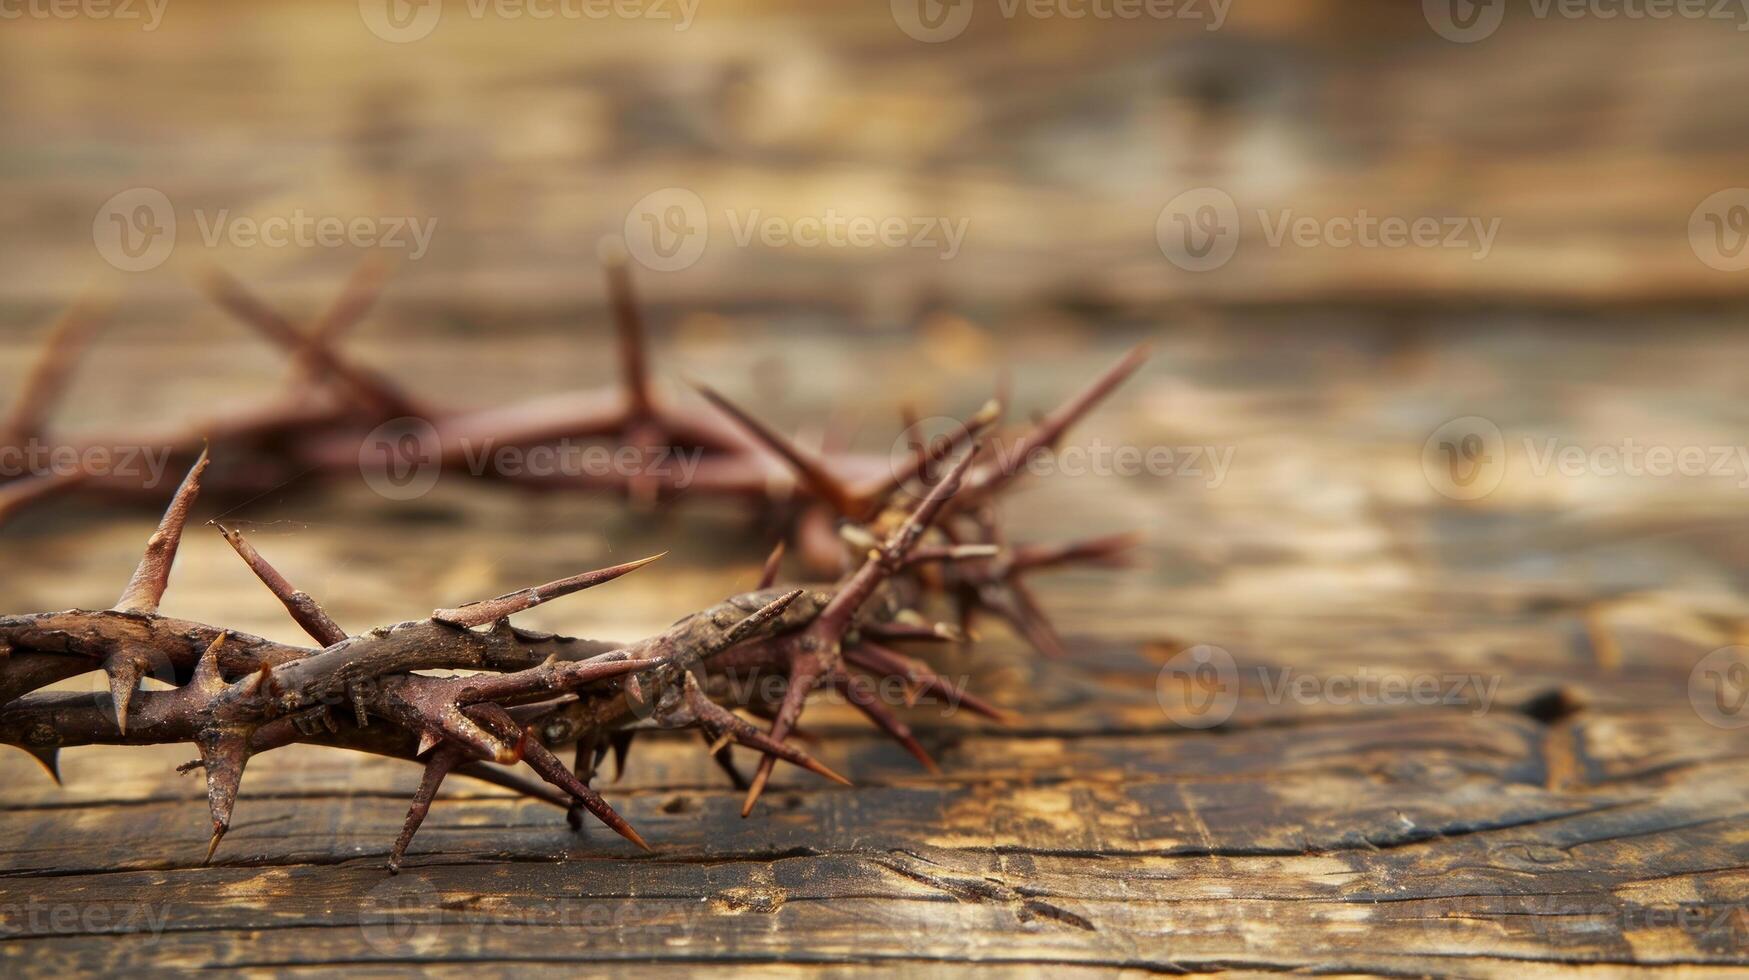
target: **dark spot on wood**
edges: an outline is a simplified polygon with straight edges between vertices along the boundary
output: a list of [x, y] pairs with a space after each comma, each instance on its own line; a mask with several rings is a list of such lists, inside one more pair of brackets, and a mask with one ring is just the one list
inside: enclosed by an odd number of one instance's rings
[[1583, 710], [1584, 706], [1576, 694], [1565, 688], [1553, 688], [1532, 696], [1519, 707], [1521, 713], [1545, 725], [1553, 725], [1566, 720]]
[[1090, 920], [1057, 906], [1038, 900], [1029, 900], [1023, 903], [1019, 916], [1023, 922], [1036, 918], [1044, 918], [1087, 931], [1098, 931]]
[[697, 803], [690, 797], [685, 795], [676, 795], [665, 801], [660, 808], [663, 813], [670, 814], [678, 814], [697, 811], [698, 807]]

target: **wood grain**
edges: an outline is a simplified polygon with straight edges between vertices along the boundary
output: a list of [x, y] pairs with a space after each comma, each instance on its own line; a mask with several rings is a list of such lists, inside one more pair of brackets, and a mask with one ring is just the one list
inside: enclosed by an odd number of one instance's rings
[[[1072, 573], [1039, 584], [1077, 656], [1042, 664], [993, 623], [974, 652], [940, 651], [940, 670], [1028, 717], [1009, 730], [926, 706], [910, 715], [944, 772], [928, 776], [838, 703], [810, 710], [821, 759], [857, 782], [850, 790], [785, 771], [753, 819], [691, 739], [642, 740], [607, 797], [657, 848], [646, 856], [599, 828], [575, 836], [553, 808], [460, 783], [446, 790], [397, 878], [380, 869], [418, 774], [402, 764], [313, 749], [275, 753], [254, 763], [216, 863], [203, 868], [205, 807], [180, 750], [68, 751], [59, 790], [20, 752], [0, 757], [0, 956], [21, 973], [206, 967], [278, 972], [695, 971], [946, 973], [977, 964], [998, 975], [1121, 971], [1499, 976], [1608, 975], [1654, 966], [1730, 976], [1749, 961], [1749, 729], [1709, 724], [1690, 695], [1691, 672], [1708, 652], [1738, 642], [1749, 613], [1742, 600], [1736, 478], [1617, 479], [1533, 472], [1522, 439], [1684, 445], [1732, 441], [1735, 337], [1703, 324], [1646, 346], [1634, 331], [1580, 335], [1528, 317], [1514, 333], [1430, 334], [1386, 344], [1361, 326], [1296, 335], [1256, 322], [1156, 331], [1157, 359], [1078, 440], [1233, 448], [1225, 477], [1066, 475], [1033, 481], [1011, 506], [1019, 537], [1038, 540], [1141, 526], [1149, 540], [1131, 571]], [[662, 570], [529, 611], [528, 624], [597, 636], [635, 635], [754, 579], [766, 543], [733, 513], [691, 506], [660, 522], [627, 516], [615, 504], [443, 484], [422, 501], [390, 504], [348, 485], [223, 506], [274, 561], [352, 629], [561, 575], [610, 556], [673, 548]], [[0, 602], [18, 610], [104, 601], [151, 519], [69, 506], [3, 535]], [[772, 414], [788, 426], [841, 395], [871, 419], [857, 437], [876, 449], [900, 397], [883, 379], [921, 390], [982, 392], [981, 374], [916, 360], [916, 341], [788, 332], [798, 384]], [[214, 535], [189, 534], [164, 611], [292, 640], [297, 630]], [[1509, 434], [1511, 461], [1499, 490], [1467, 504], [1437, 495], [1421, 467], [1423, 441], [1448, 417], [1484, 413]], [[1200, 643], [1232, 654], [1236, 707], [1224, 725], [1190, 730], [1162, 708], [1162, 667]], [[1061, 333], [1005, 336], [1024, 410], [1043, 407], [1132, 337], [1072, 350]], [[479, 397], [531, 386], [512, 363], [470, 358], [461, 339], [422, 355], [412, 380], [442, 391], [464, 364]], [[749, 326], [733, 343], [682, 333], [663, 357], [714, 366], [727, 387], [748, 362], [716, 355], [776, 344]], [[1340, 684], [1389, 677], [1461, 684], [1439, 703], [1359, 703]], [[207, 351], [215, 391], [246, 377], [233, 346]], [[80, 403], [95, 418], [136, 379]], [[577, 341], [543, 338], [548, 361]]]

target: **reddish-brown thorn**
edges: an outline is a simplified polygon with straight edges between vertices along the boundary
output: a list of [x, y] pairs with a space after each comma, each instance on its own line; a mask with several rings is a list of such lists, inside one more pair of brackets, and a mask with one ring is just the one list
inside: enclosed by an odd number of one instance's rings
[[842, 785], [851, 786], [850, 781], [802, 750], [775, 740], [722, 706], [710, 700], [704, 695], [695, 678], [689, 672], [685, 680], [685, 695], [689, 706], [705, 732], [711, 755], [716, 755], [731, 742], [777, 757]]
[[979, 590], [977, 602], [980, 607], [996, 614], [1005, 620], [1041, 653], [1050, 659], [1064, 659], [1068, 654], [1059, 635], [1026, 586], [1019, 579], [1010, 579], [1000, 588], [1006, 592], [1005, 596], [995, 592], [994, 587]]
[[383, 416], [418, 414], [408, 399], [388, 382], [350, 363], [334, 351], [325, 339], [303, 333], [289, 320], [253, 295], [240, 282], [215, 268], [206, 274], [203, 285], [216, 304], [253, 327], [267, 339], [320, 371], [324, 377], [331, 377], [341, 382], [347, 391], [366, 409]]
[[[824, 670], [817, 658], [808, 657], [793, 663], [789, 675], [788, 685], [768, 735], [772, 741], [781, 743], [787, 736], [801, 713], [807, 698]], [[749, 816], [768, 782], [775, 765], [775, 756], [765, 755], [761, 759], [744, 801], [741, 813], [742, 818]]]
[[891, 574], [899, 568], [922, 534], [935, 520], [949, 499], [959, 490], [963, 478], [978, 450], [976, 445], [966, 451], [899, 526], [892, 531], [882, 547], [871, 552], [863, 564], [836, 593], [809, 628], [810, 635], [823, 638], [841, 637], [858, 609]]
[[1151, 346], [1144, 343], [1133, 348], [1079, 392], [1055, 410], [1040, 419], [1036, 425], [1018, 440], [1006, 467], [996, 473], [979, 490], [989, 493], [1004, 486], [1026, 471], [1028, 462], [1035, 453], [1055, 446], [1072, 426], [1087, 414], [1143, 364], [1149, 356]]
[[345, 631], [335, 623], [315, 600], [306, 593], [297, 589], [257, 552], [241, 533], [214, 522], [212, 523], [256, 575], [283, 604], [293, 619], [310, 636], [326, 648], [347, 639]]
[[0, 425], [0, 444], [20, 445], [43, 435], [47, 420], [56, 402], [65, 391], [72, 368], [89, 341], [108, 306], [106, 302], [81, 299], [64, 311], [50, 330], [41, 347], [38, 358], [25, 378], [8, 416]]
[[360, 261], [346, 282], [337, 298], [309, 330], [309, 337], [324, 343], [333, 343], [364, 318], [375, 304], [393, 268], [394, 260], [384, 257], [388, 254], [377, 250]]
[[963, 423], [959, 424], [948, 438], [930, 441], [918, 448], [904, 465], [895, 467], [889, 478], [862, 494], [863, 499], [879, 502], [884, 501], [896, 491], [928, 471], [939, 462], [968, 444], [976, 441], [1001, 419], [1004, 402], [993, 400], [984, 405]]
[[171, 570], [189, 512], [200, 491], [200, 478], [208, 464], [208, 452], [204, 449], [180, 486], [155, 531], [148, 541], [145, 553], [115, 607], [116, 611], [148, 614], [156, 612], [167, 585]]
[[459, 746], [445, 745], [430, 755], [425, 763], [420, 785], [415, 792], [401, 831], [392, 848], [387, 867], [393, 873], [398, 873], [405, 852], [428, 813], [438, 791], [447, 775], [466, 759], [465, 751]]
[[744, 792], [750, 785], [747, 779], [740, 771], [728, 754], [721, 749], [727, 745], [719, 746], [720, 738], [713, 738], [709, 731], [701, 729], [699, 734], [707, 747], [707, 752], [713, 761], [729, 778], [734, 788]]
[[125, 735], [127, 711], [147, 664], [143, 656], [133, 651], [123, 650], [110, 655], [101, 667], [108, 676], [112, 703], [115, 712], [118, 734]]
[[34, 474], [12, 480], [0, 486], [0, 524], [4, 524], [20, 511], [40, 501], [51, 497], [88, 479], [91, 471], [85, 467], [74, 470]]
[[633, 419], [650, 418], [654, 413], [654, 403], [651, 393], [643, 321], [633, 293], [626, 253], [622, 246], [605, 245], [601, 251], [607, 282], [608, 293], [618, 334], [622, 384], [625, 390], [627, 416]]
[[704, 383], [689, 379], [689, 383], [708, 401], [738, 424], [750, 435], [786, 463], [809, 490], [843, 516], [860, 520], [868, 515], [869, 504], [830, 472], [823, 460], [777, 432]]
[[1140, 543], [1143, 538], [1142, 532], [1127, 532], [1119, 534], [1054, 545], [1022, 545], [1011, 550], [1010, 566], [1015, 571], [1024, 571], [1078, 563], [1100, 563], [1111, 562]]
[[917, 686], [921, 693], [939, 695], [950, 704], [956, 702], [972, 712], [1003, 724], [1015, 724], [1019, 719], [1018, 715], [995, 706], [968, 691], [952, 688], [946, 680], [922, 663], [891, 649], [872, 642], [866, 641], [845, 651], [846, 660], [873, 673], [902, 676]]
[[846, 698], [880, 728], [897, 741], [931, 773], [940, 773], [939, 766], [917, 740], [909, 727], [884, 706], [863, 677], [852, 674], [841, 674], [833, 678], [833, 683]]
[[59, 747], [45, 747], [17, 746], [37, 760], [58, 786], [62, 784], [62, 779], [58, 765]]
[[248, 754], [248, 738], [239, 732], [220, 731], [203, 733], [196, 740], [206, 777], [213, 832], [204, 863], [210, 862], [218, 844], [228, 829]]
[[546, 601], [605, 583], [664, 557], [664, 552], [646, 558], [584, 573], [492, 599], [465, 604], [459, 607], [434, 611], [432, 618], [458, 627], [469, 628], [496, 622]]
[[[530, 740], [524, 760], [543, 778], [569, 793], [581, 804], [611, 829], [646, 851], [652, 850], [635, 829], [615, 812], [600, 795], [581, 782], [567, 766], [537, 740]], [[501, 729], [507, 724], [514, 724], [509, 715], [495, 704], [481, 704], [474, 709], [484, 721]]]
[[779, 540], [765, 561], [758, 581], [755, 587], [756, 592], [770, 587], [774, 584], [779, 573], [786, 548], [785, 541]]

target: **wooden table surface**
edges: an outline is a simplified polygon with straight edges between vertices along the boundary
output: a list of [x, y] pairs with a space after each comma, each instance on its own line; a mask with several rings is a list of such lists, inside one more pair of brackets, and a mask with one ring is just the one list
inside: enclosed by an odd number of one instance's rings
[[[1338, 318], [1316, 333], [1238, 319], [984, 337], [975, 329], [886, 337], [823, 328], [659, 330], [666, 380], [683, 369], [771, 405], [770, 416], [796, 427], [829, 404], [857, 407], [863, 444], [881, 448], [899, 399], [935, 391], [925, 410], [965, 410], [986, 394], [994, 359], [1012, 363], [1019, 412], [1045, 407], [1138, 335], [1157, 343], [1149, 368], [1078, 432], [1078, 445], [1208, 446], [1231, 457], [1225, 473], [1036, 479], [1007, 509], [1023, 540], [1141, 529], [1147, 540], [1132, 570], [1075, 572], [1039, 584], [1075, 655], [1047, 664], [991, 623], [973, 651], [941, 653], [937, 667], [1025, 716], [1012, 728], [920, 707], [910, 717], [944, 769], [930, 776], [839, 704], [810, 710], [818, 752], [854, 789], [784, 770], [752, 819], [692, 738], [642, 740], [607, 797], [655, 846], [648, 855], [596, 826], [578, 836], [551, 807], [452, 779], [396, 877], [382, 869], [418, 774], [410, 765], [316, 749], [279, 751], [251, 763], [230, 835], [205, 867], [206, 805], [183, 748], [69, 750], [58, 789], [23, 752], [0, 755], [0, 955], [9, 973], [185, 968], [560, 973], [591, 965], [633, 975], [749, 965], [771, 973], [947, 972], [975, 963], [1015, 973], [1315, 971], [1522, 977], [1675, 965], [1724, 975], [1749, 965], [1749, 743], [1729, 685], [1710, 688], [1701, 660], [1749, 631], [1741, 460], [1726, 475], [1612, 477], [1538, 468], [1546, 446], [1731, 446], [1741, 441], [1744, 340], [1723, 322], [1647, 317], [1583, 330], [1525, 315], [1503, 329], [1405, 332]], [[735, 509], [691, 504], [667, 516], [632, 516], [610, 499], [522, 494], [446, 481], [422, 501], [389, 504], [357, 486], [295, 487], [251, 502], [204, 502], [197, 519], [222, 513], [352, 630], [634, 554], [675, 549], [657, 568], [526, 614], [527, 624], [590, 636], [638, 636], [751, 581], [767, 543]], [[83, 373], [75, 418], [189, 410], [273, 372], [271, 356], [203, 315], [172, 340], [120, 331]], [[0, 534], [0, 607], [12, 612], [109, 603], [153, 517], [72, 501]], [[369, 330], [356, 349], [425, 390], [485, 401], [604, 378], [608, 364], [577, 354], [603, 330], [597, 319], [575, 334], [516, 340], [530, 356], [471, 357], [467, 338], [411, 347]], [[297, 633], [214, 534], [187, 541], [163, 611], [289, 640]], [[1493, 493], [1466, 503], [1435, 493], [1422, 448], [1447, 419], [1484, 415], [1504, 433], [1505, 475]], [[1232, 657], [1232, 717], [1210, 730], [1179, 725], [1173, 670], [1199, 644]], [[1389, 679], [1437, 684], [1438, 696], [1350, 698]], [[929, 355], [949, 332], [982, 353], [971, 362]], [[167, 393], [148, 368], [175, 362], [188, 380]], [[0, 361], [14, 379], [23, 344]]]

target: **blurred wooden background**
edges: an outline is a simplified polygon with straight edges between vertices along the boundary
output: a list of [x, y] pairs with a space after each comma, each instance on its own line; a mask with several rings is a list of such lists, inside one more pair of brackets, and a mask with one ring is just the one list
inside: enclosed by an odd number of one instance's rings
[[[900, 29], [893, 4], [864, 0], [823, 13], [803, 3], [699, 0], [691, 21], [476, 16], [455, 0], [427, 38], [392, 44], [371, 33], [354, 0], [235, 4], [170, 0], [155, 31], [127, 20], [14, 19], [0, 35], [0, 204], [9, 219], [0, 250], [0, 300], [57, 303], [92, 281], [149, 295], [173, 295], [194, 269], [216, 262], [248, 276], [321, 287], [348, 266], [334, 248], [207, 248], [194, 215], [403, 215], [438, 221], [430, 253], [406, 269], [405, 295], [494, 310], [579, 302], [597, 294], [593, 249], [652, 190], [686, 187], [706, 203], [712, 241], [695, 267], [663, 276], [661, 296], [692, 308], [753, 305], [818, 308], [892, 325], [942, 303], [1009, 313], [1041, 305], [1151, 310], [1189, 298], [1244, 304], [1434, 296], [1445, 300], [1577, 303], [1742, 297], [1743, 279], [1697, 262], [1687, 237], [1689, 215], [1710, 193], [1740, 185], [1749, 137], [1749, 68], [1737, 19], [1538, 17], [1531, 2], [1507, 2], [1500, 28], [1475, 44], [1443, 39], [1416, 3], [1322, 0], [1224, 6], [1196, 0], [1172, 20], [1004, 16], [1003, 0], [976, 0], [963, 34], [923, 44]], [[1270, 248], [1253, 211], [1301, 215], [1455, 216], [1500, 221], [1495, 248], [1481, 261], [1463, 249]], [[794, 216], [841, 213], [966, 221], [965, 246], [949, 261], [930, 249], [735, 247], [725, 213]], [[110, 196], [136, 186], [164, 191], [180, 216], [178, 252], [154, 275], [118, 276], [91, 247], [91, 220]], [[1245, 215], [1238, 255], [1217, 272], [1188, 273], [1163, 260], [1153, 232], [1161, 208], [1183, 189], [1222, 187]]]

